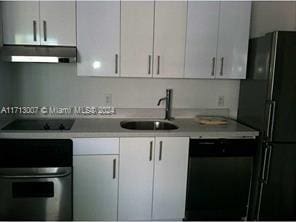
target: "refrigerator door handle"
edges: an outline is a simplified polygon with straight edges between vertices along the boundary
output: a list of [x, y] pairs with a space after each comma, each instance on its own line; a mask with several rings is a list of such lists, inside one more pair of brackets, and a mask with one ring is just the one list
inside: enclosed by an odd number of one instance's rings
[[267, 146], [266, 151], [268, 151], [268, 155], [266, 167], [266, 171], [264, 170], [265, 171], [264, 176], [264, 181], [263, 179], [264, 184], [267, 184], [268, 182], [270, 170], [271, 159], [272, 153], [272, 145], [268, 145], [268, 148]]
[[272, 115], [271, 119], [272, 117], [271, 121], [270, 136], [270, 141], [273, 141], [273, 134], [274, 128], [275, 116], [276, 102], [274, 101], [272, 101], [272, 113], [271, 117]]
[[276, 102], [274, 101], [270, 101], [269, 104], [269, 114], [268, 118], [267, 133], [267, 140], [268, 142], [272, 142], [273, 138], [274, 123], [275, 119], [275, 114]]
[[268, 148], [268, 147], [267, 144], [264, 150], [264, 156], [262, 168], [261, 181], [262, 182], [264, 182], [265, 178], [266, 166], [267, 158]]

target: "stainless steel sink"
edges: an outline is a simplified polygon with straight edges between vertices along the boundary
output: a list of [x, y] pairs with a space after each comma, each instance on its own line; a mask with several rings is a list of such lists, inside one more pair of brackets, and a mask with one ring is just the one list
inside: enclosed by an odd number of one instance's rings
[[173, 130], [178, 129], [178, 126], [175, 125], [171, 123], [162, 121], [122, 121], [120, 124], [122, 128], [123, 128], [131, 130]]

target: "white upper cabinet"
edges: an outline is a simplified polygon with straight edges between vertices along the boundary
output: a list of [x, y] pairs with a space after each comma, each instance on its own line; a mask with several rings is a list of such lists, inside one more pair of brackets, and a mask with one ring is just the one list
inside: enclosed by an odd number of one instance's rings
[[251, 8], [251, 2], [238, 1], [220, 2], [197, 2], [189, 1], [188, 6], [187, 37], [186, 51], [185, 78], [203, 78], [242, 79], [246, 78], [246, 71], [248, 48]]
[[6, 1], [2, 3], [3, 28], [4, 44], [17, 45], [51, 45], [76, 46], [76, 5], [75, 1]]
[[153, 76], [163, 78], [182, 78], [184, 74], [184, 60], [185, 54], [186, 32], [187, 6], [187, 1], [155, 1], [155, 23], [154, 46], [154, 67]]
[[225, 2], [221, 1], [220, 15], [219, 36], [217, 56], [218, 60], [217, 62], [219, 70], [216, 75], [217, 78], [235, 79], [244, 79], [246, 76], [246, 72], [248, 49], [248, 44], [250, 24], [251, 8], [251, 2], [237, 1], [231, 2]]
[[2, 7], [3, 29], [3, 44], [12, 45], [40, 45], [39, 24], [39, 1], [5, 1], [0, 3]]
[[219, 15], [220, 3], [212, 1], [205, 2], [197, 1], [188, 1], [188, 10], [187, 33], [186, 53], [185, 76], [187, 78], [215, 78], [215, 73], [217, 46], [218, 37]]
[[79, 76], [105, 76], [114, 77], [119, 76], [120, 71], [119, 68], [120, 36], [120, 1], [77, 1], [77, 45], [79, 57], [77, 68], [77, 72]]
[[121, 76], [126, 77], [151, 77], [152, 75], [153, 45], [153, 33], [154, 11], [154, 1], [122, 1], [121, 4]]
[[76, 46], [76, 1], [40, 1], [40, 27], [41, 45], [48, 45], [57, 46], [55, 45], [64, 46]]
[[178, 220], [182, 221], [185, 215], [186, 188], [187, 184], [187, 174], [189, 150], [189, 138], [176, 137], [178, 138], [169, 137], [171, 138], [156, 138], [155, 147], [154, 187], [153, 196], [153, 201], [152, 220]]
[[151, 220], [152, 202], [153, 180], [154, 151], [154, 138], [120, 138], [120, 146], [119, 189], [118, 216], [118, 221], [141, 220]]

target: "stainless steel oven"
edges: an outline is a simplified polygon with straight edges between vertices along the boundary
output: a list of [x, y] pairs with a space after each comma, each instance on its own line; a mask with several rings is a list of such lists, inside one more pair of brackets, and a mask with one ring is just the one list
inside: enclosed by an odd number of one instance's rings
[[0, 220], [72, 220], [72, 140], [0, 140]]

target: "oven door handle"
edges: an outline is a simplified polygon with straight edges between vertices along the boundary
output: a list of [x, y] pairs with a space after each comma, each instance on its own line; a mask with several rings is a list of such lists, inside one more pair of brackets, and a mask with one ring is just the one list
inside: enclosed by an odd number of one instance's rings
[[2, 168], [0, 171], [0, 178], [7, 179], [30, 179], [49, 178], [53, 178], [64, 177], [69, 175], [72, 173], [72, 169], [69, 167], [64, 167], [61, 169], [55, 168], [51, 168], [39, 170], [33, 169], [30, 172], [27, 170], [20, 169], [22, 170], [10, 168], [8, 169]]

